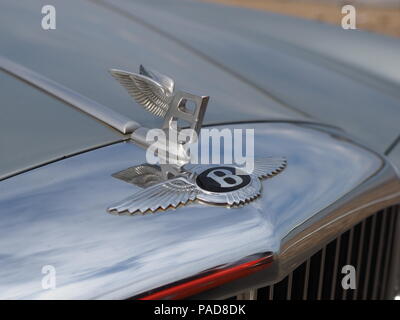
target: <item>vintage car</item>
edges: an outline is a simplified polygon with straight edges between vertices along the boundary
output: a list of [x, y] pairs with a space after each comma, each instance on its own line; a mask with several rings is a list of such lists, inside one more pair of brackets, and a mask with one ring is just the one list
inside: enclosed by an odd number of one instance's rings
[[[0, 299], [250, 299], [254, 300], [317, 299], [394, 299], [399, 293], [399, 225], [400, 181], [397, 168], [400, 164], [400, 41], [388, 37], [275, 14], [191, 0], [51, 0], [51, 11], [39, 0], [2, 0], [0, 14], [0, 80], [1, 100], [0, 133]], [[191, 166], [182, 148], [187, 142], [177, 141], [178, 163], [149, 164], [147, 135], [152, 129], [169, 130], [172, 119], [186, 121], [187, 125], [174, 128], [179, 132], [187, 127], [200, 134], [205, 129], [250, 130], [254, 135], [254, 170], [246, 172], [228, 163]], [[233, 151], [237, 142], [219, 149], [221, 157]], [[43, 26], [43, 19], [55, 19], [48, 29]]]

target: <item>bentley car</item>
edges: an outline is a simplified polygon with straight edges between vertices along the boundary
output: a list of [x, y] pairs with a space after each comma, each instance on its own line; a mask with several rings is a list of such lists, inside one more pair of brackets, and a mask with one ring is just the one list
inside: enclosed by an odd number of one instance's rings
[[[395, 38], [277, 14], [195, 0], [2, 0], [0, 6], [0, 299], [136, 299], [353, 300], [399, 299], [400, 209], [400, 42]], [[200, 147], [201, 161], [193, 162], [194, 146]], [[237, 148], [248, 163], [236, 161]], [[209, 150], [214, 161], [203, 161]], [[148, 136], [158, 135], [151, 144]], [[162, 144], [162, 134], [168, 143]]]

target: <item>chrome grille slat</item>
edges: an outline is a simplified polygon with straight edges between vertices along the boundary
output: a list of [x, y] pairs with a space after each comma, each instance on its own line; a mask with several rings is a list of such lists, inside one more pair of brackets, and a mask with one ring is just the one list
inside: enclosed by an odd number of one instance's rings
[[[367, 265], [365, 278], [367, 278], [368, 280], [369, 277], [371, 266], [372, 252], [373, 254], [372, 248], [375, 235], [376, 217], [376, 215], [373, 215], [372, 218], [371, 232], [368, 245], [369, 250], [367, 260]], [[369, 283], [365, 283], [362, 298], [364, 300], [368, 299], [367, 298], [368, 291], [369, 287]]]
[[[354, 228], [353, 228], [351, 229], [350, 230], [349, 237], [348, 250], [346, 260], [346, 264], [349, 265], [351, 264], [351, 259], [353, 246]], [[342, 296], [342, 300], [346, 300], [348, 290], [343, 290]]]
[[[361, 230], [359, 243], [360, 243], [358, 250], [357, 262], [356, 266], [356, 270], [360, 269], [361, 265], [363, 248], [364, 248], [365, 230], [366, 220], [363, 220], [361, 224]], [[353, 300], [357, 299], [358, 290], [358, 286], [360, 278], [360, 272], [357, 272], [356, 275], [356, 288], [353, 293]]]
[[341, 242], [341, 236], [339, 236], [336, 241], [335, 259], [332, 277], [331, 290], [330, 298], [332, 301], [335, 297], [336, 281], [338, 270], [339, 257]]
[[375, 270], [374, 281], [373, 289], [372, 298], [374, 301], [376, 299], [379, 285], [380, 272], [382, 255], [384, 239], [387, 214], [387, 209], [385, 209], [382, 219], [382, 222], [380, 227], [379, 240], [378, 250], [377, 261], [377, 265]]
[[310, 259], [308, 259], [306, 263], [306, 267], [304, 283], [303, 294], [303, 300], [306, 300], [308, 296], [308, 284], [309, 280], [310, 264]]
[[293, 283], [293, 272], [291, 272], [288, 276], [288, 280], [287, 293], [286, 298], [287, 300], [291, 300], [292, 287]]
[[246, 291], [238, 295], [237, 298], [239, 300], [257, 300], [257, 289], [252, 289], [247, 291]]
[[325, 258], [326, 252], [326, 248], [325, 246], [322, 250], [321, 262], [320, 267], [320, 271], [318, 284], [317, 299], [317, 300], [321, 300], [322, 294], [323, 285], [324, 279]]
[[268, 289], [269, 293], [269, 300], [273, 300], [274, 298], [274, 285], [270, 285], [272, 286], [269, 286], [269, 291]]
[[386, 283], [388, 279], [389, 270], [390, 262], [389, 264], [391, 254], [392, 240], [394, 233], [395, 226], [396, 216], [399, 210], [399, 209], [398, 205], [395, 209], [391, 208], [390, 213], [389, 233], [388, 240], [389, 238], [388, 248], [386, 251], [385, 259], [384, 264], [384, 268], [382, 284], [380, 298], [382, 299], [385, 295]]
[[[396, 220], [400, 210], [400, 206], [394, 206], [378, 212], [364, 220], [339, 236], [301, 264], [281, 281], [258, 290], [263, 290], [263, 295], [258, 293], [258, 297], [262, 296], [268, 300], [323, 299], [381, 299], [386, 297], [387, 285], [390, 269], [393, 244], [395, 233]], [[342, 266], [347, 265], [354, 265], [356, 272], [356, 290], [344, 290], [341, 286]], [[251, 299], [249, 294], [237, 295], [237, 299]], [[253, 299], [257, 299], [257, 294], [252, 294]]]

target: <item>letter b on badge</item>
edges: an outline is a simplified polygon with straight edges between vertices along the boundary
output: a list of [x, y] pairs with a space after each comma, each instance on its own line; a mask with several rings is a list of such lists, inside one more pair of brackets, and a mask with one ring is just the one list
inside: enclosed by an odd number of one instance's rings
[[[212, 179], [219, 184], [221, 188], [229, 188], [237, 186], [243, 183], [243, 179], [240, 177], [231, 173], [231, 172], [225, 169], [215, 169], [207, 174], [207, 177]], [[222, 176], [221, 174], [217, 174], [217, 172], [222, 173]]]

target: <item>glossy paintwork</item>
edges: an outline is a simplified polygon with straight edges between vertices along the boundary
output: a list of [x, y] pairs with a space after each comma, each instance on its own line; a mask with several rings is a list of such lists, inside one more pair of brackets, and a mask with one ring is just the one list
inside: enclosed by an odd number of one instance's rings
[[400, 51], [400, 43], [397, 39], [372, 34], [358, 30], [344, 30], [339, 27], [265, 12], [232, 7], [198, 1], [164, 0], [136, 1], [134, 5], [130, 0], [101, 0], [100, 3], [106, 3], [111, 7], [118, 8], [178, 40], [211, 59], [216, 63], [247, 79], [287, 105], [306, 113], [313, 118], [342, 128], [361, 139], [365, 144], [383, 152], [400, 133], [398, 121], [400, 117], [400, 61], [397, 56]]
[[[64, 86], [43, 76], [42, 74], [37, 73], [30, 69], [22, 66], [0, 55], [0, 70], [42, 91], [46, 94], [51, 96], [88, 115], [113, 128], [123, 134], [131, 133], [141, 125], [115, 111]], [[21, 115], [28, 117], [30, 113], [25, 110]], [[36, 109], [32, 108], [32, 113]], [[90, 125], [86, 127], [90, 130]]]
[[[137, 72], [140, 64], [168, 75], [176, 81], [176, 85], [186, 91], [201, 95], [211, 96], [210, 104], [205, 121], [233, 121], [269, 118], [298, 118], [297, 113], [286, 108], [261, 94], [250, 86], [232, 77], [225, 72], [161, 35], [137, 23], [122, 17], [89, 1], [75, 0], [56, 0], [52, 2], [57, 12], [57, 30], [44, 31], [40, 26], [42, 1], [32, 0], [15, 1], [11, 0], [3, 0], [0, 15], [0, 54], [71, 89], [115, 110], [147, 127], [160, 126], [162, 120], [155, 117], [139, 107], [107, 71], [114, 68]], [[17, 16], [19, 23], [14, 23]]]
[[[134, 103], [106, 71], [111, 67], [135, 71], [140, 63], [172, 76], [182, 88], [197, 94], [210, 95], [210, 106], [205, 118], [205, 123], [274, 119], [302, 119], [307, 114], [316, 120], [337, 125], [376, 150], [383, 152], [398, 135], [399, 100], [399, 61], [396, 54], [400, 45], [396, 40], [359, 31], [346, 31], [336, 27], [268, 13], [195, 1], [168, 0], [102, 1], [54, 1], [58, 22], [56, 30], [44, 31], [40, 26], [42, 1], [19, 1], [3, 0], [0, 15], [0, 54], [72, 89], [148, 127], [161, 125], [161, 120], [151, 116]], [[18, 15], [18, 24], [14, 19]]]
[[0, 71], [0, 86], [1, 90], [0, 113], [0, 180], [12, 174], [71, 154], [88, 150], [93, 148], [123, 140], [124, 136], [111, 128], [102, 124], [89, 116], [75, 110], [69, 106], [53, 98], [17, 79]]
[[397, 168], [397, 169], [400, 175], [400, 146], [399, 142], [391, 152], [390, 151], [389, 158]]
[[[321, 131], [292, 124], [271, 123], [228, 126], [232, 128], [255, 128], [256, 156], [287, 156], [289, 166], [278, 176], [262, 181], [262, 196], [244, 207], [232, 209], [193, 204], [175, 210], [142, 216], [117, 216], [107, 213], [106, 209], [111, 203], [134, 193], [139, 188], [110, 176], [116, 172], [145, 161], [145, 151], [131, 143], [122, 143], [92, 151], [45, 166], [3, 181], [0, 196], [0, 231], [2, 238], [0, 245], [0, 298], [125, 298], [184, 278], [221, 264], [232, 263], [252, 254], [271, 251], [279, 253], [286, 237], [297, 227], [309, 224], [309, 219], [334, 204], [373, 176], [383, 186], [379, 173], [385, 164], [383, 158], [344, 139]], [[57, 289], [44, 291], [41, 287], [43, 265], [53, 265], [57, 272]]]

